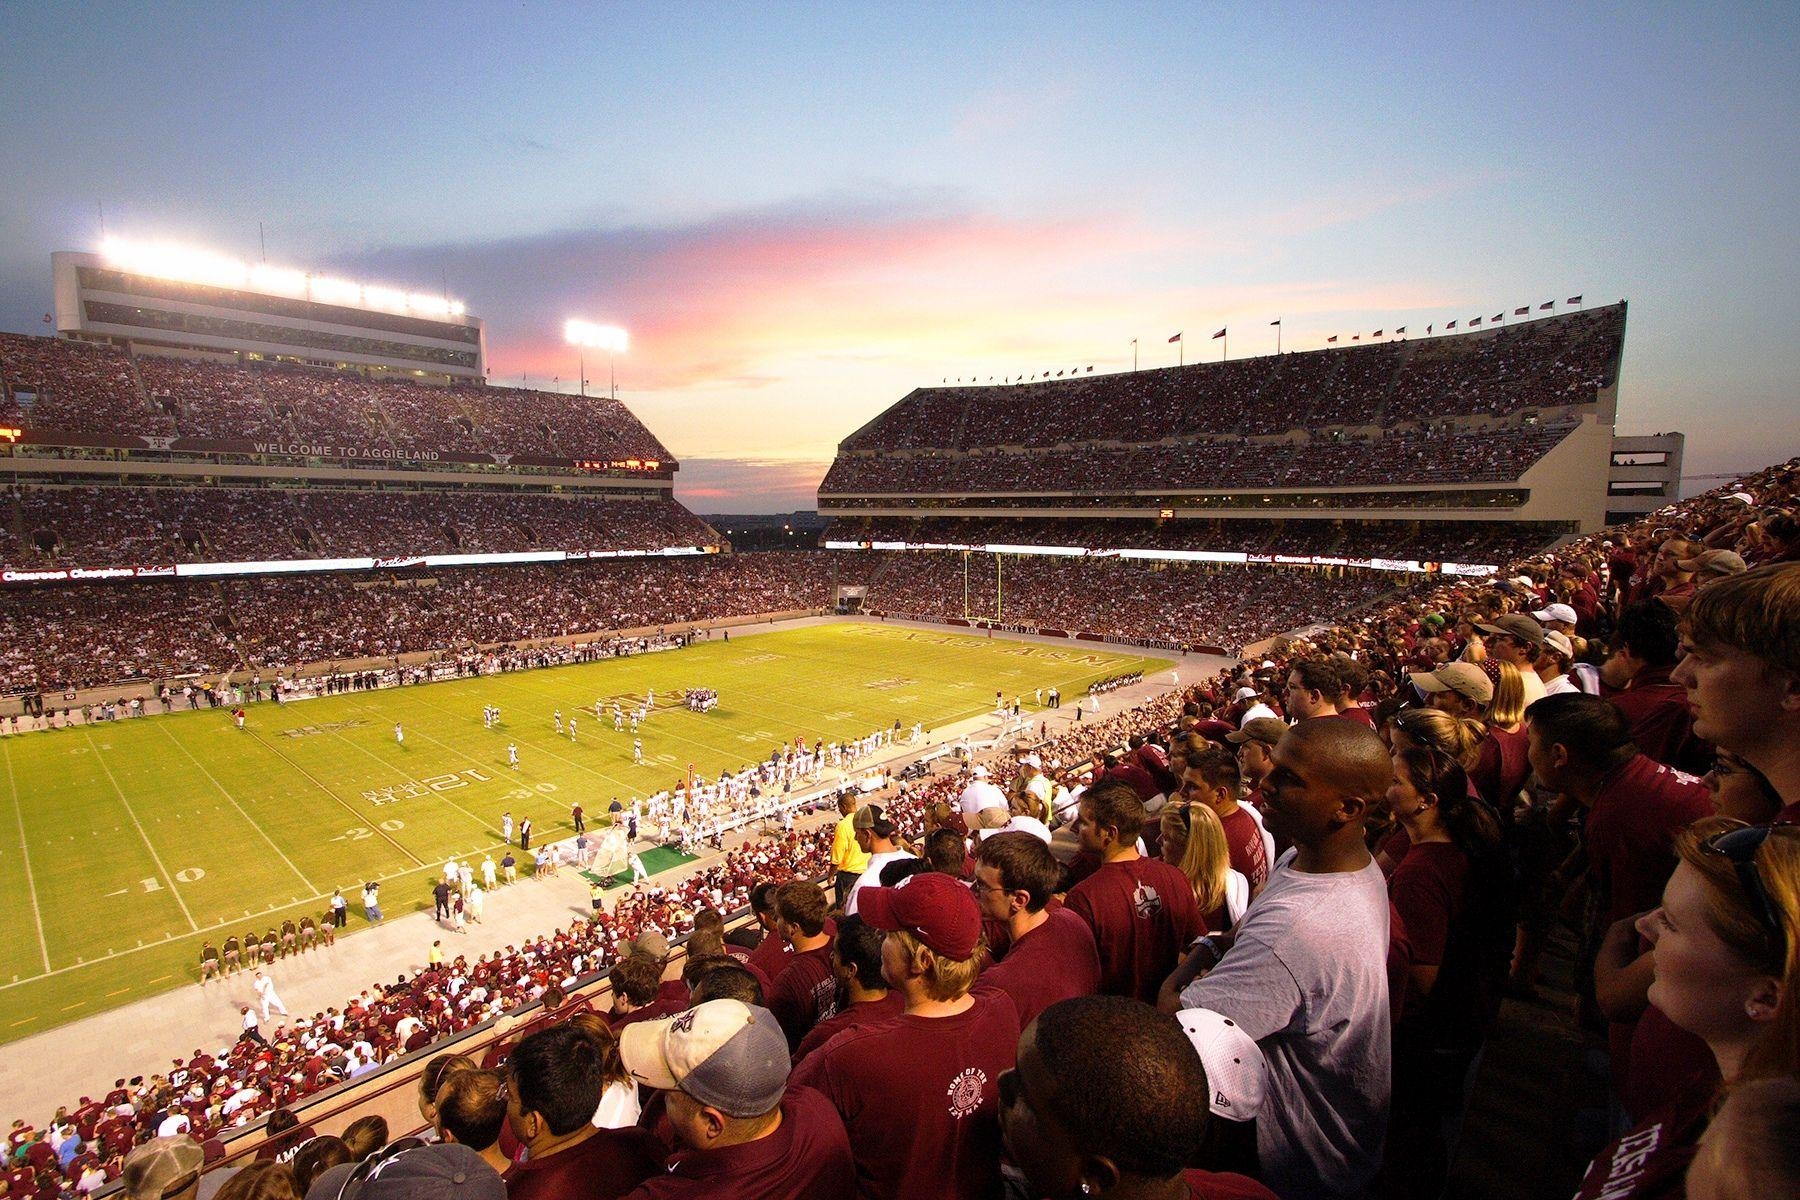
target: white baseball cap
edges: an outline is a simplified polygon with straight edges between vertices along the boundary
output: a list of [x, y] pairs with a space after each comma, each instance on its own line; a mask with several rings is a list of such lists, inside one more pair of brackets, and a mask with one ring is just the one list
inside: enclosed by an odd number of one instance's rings
[[1257, 1116], [1268, 1090], [1268, 1068], [1263, 1054], [1254, 1039], [1232, 1020], [1213, 1010], [1192, 1007], [1176, 1013], [1178, 1020], [1200, 1057], [1209, 1084], [1209, 1109], [1213, 1115], [1232, 1121], [1249, 1121]]
[[1539, 621], [1545, 623], [1554, 621], [1575, 624], [1578, 620], [1578, 615], [1571, 606], [1561, 603], [1553, 603], [1540, 610], [1533, 611], [1531, 615]]
[[781, 1102], [791, 1065], [786, 1037], [771, 1011], [728, 998], [708, 1001], [668, 1019], [635, 1023], [621, 1031], [619, 1051], [623, 1065], [640, 1082], [659, 1090], [679, 1090], [733, 1117], [754, 1117], [769, 1112]]

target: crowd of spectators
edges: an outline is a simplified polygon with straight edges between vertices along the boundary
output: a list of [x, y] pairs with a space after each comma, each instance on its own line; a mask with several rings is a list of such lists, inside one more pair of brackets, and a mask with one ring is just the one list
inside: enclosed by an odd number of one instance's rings
[[1575, 421], [1521, 421], [1510, 426], [1476, 429], [1410, 428], [1371, 437], [1337, 437], [1316, 433], [1301, 441], [1251, 442], [1236, 438], [1163, 444], [1132, 444], [1097, 453], [1090, 449], [919, 453], [904, 455], [840, 453], [820, 486], [821, 497], [859, 494], [1110, 493], [1232, 488], [1269, 489], [1386, 485], [1496, 482], [1517, 480], [1577, 427]]
[[[753, 884], [819, 877], [827, 864], [820, 839], [786, 831], [757, 835], [677, 883], [638, 884], [581, 921], [491, 953], [453, 957], [351, 995], [343, 1004], [256, 1030], [224, 1048], [198, 1048], [166, 1069], [119, 1080], [100, 1098], [86, 1096], [56, 1112], [43, 1130], [19, 1121], [10, 1132], [6, 1165], [21, 1176], [6, 1191], [11, 1200], [73, 1193], [87, 1177], [86, 1191], [119, 1178], [133, 1146], [175, 1135], [201, 1144], [272, 1114], [272, 1143], [262, 1158], [289, 1160], [312, 1132], [289, 1121], [289, 1109], [316, 1092], [374, 1070], [484, 1022], [499, 1020], [495, 1033], [534, 1028], [515, 1014], [540, 1002], [555, 1011], [564, 993], [616, 967], [630, 947], [658, 944], [666, 958], [669, 941], [692, 934], [697, 914], [743, 910]], [[568, 1017], [586, 1004], [561, 1012]]]
[[118, 349], [74, 342], [0, 333], [0, 419], [6, 423], [86, 434], [125, 432], [165, 436], [175, 433], [174, 422], [147, 403], [134, 378], [130, 358]]
[[98, 687], [124, 680], [216, 675], [236, 669], [273, 671], [335, 660], [439, 650], [449, 656], [468, 645], [508, 643], [768, 613], [823, 610], [831, 605], [834, 555], [795, 552], [751, 555], [716, 555], [395, 572], [239, 577], [210, 581], [179, 580], [0, 589], [0, 691]]
[[1047, 447], [1097, 442], [1268, 435], [1333, 427], [1391, 428], [1404, 423], [1549, 410], [1594, 403], [1596, 392], [1613, 383], [1625, 332], [1623, 304], [1532, 321], [1486, 332], [1099, 376], [1084, 374], [1065, 379], [924, 388], [915, 391], [841, 444], [843, 453], [972, 449], [997, 446]]
[[1560, 535], [1557, 529], [1524, 522], [1429, 521], [1405, 524], [1390, 522], [1200, 518], [1176, 520], [1126, 519], [919, 518], [871, 517], [835, 519], [820, 541], [874, 541], [963, 546], [1012, 545], [1075, 547], [1086, 549], [1161, 549], [1495, 564], [1526, 555]]
[[583, 461], [637, 459], [673, 466], [668, 450], [616, 399], [526, 389], [467, 385], [436, 386], [405, 379], [372, 379], [353, 372], [283, 364], [250, 364], [146, 355], [136, 359], [119, 349], [70, 340], [0, 334], [0, 420], [38, 431], [235, 441], [279, 440], [331, 446], [387, 446], [397, 450], [532, 455]]
[[[865, 804], [845, 793], [837, 822], [779, 840], [665, 907], [637, 892], [603, 942], [637, 929], [609, 974], [615, 993], [606, 1016], [550, 1008], [488, 1062], [429, 1071], [420, 1109], [435, 1135], [487, 1161], [498, 1198], [710, 1196], [888, 1198], [1030, 1196], [1415, 1197], [1444, 1195], [1468, 1097], [1503, 995], [1531, 998], [1546, 932], [1561, 921], [1574, 927], [1585, 1026], [1605, 1049], [1618, 1119], [1579, 1185], [1579, 1200], [1788, 1196], [1800, 1189], [1800, 960], [1800, 652], [1799, 460], [1605, 533], [1517, 561], [1495, 582], [1458, 581], [1397, 599], [1103, 719], [1080, 720]], [[735, 950], [696, 905], [722, 910], [747, 897], [762, 938]], [[666, 930], [696, 925], [680, 980], [668, 978]], [[413, 1008], [453, 1028], [469, 989]], [[486, 1127], [458, 1118], [466, 1092], [489, 1097]], [[67, 1184], [54, 1150], [38, 1151], [34, 1179]], [[130, 1199], [172, 1194], [180, 1173], [164, 1172]], [[254, 1046], [224, 1053], [257, 1077]], [[48, 1138], [16, 1131], [23, 1162]], [[546, 992], [570, 961], [521, 986]], [[837, 902], [815, 882], [830, 864]]]
[[10, 535], [0, 541], [4, 564], [9, 567], [74, 566], [86, 568], [191, 562], [248, 561], [341, 557], [405, 557], [437, 554], [553, 550], [581, 552], [718, 546], [718, 535], [678, 503], [666, 497], [627, 500], [502, 490], [409, 492], [314, 488], [17, 486], [0, 503], [0, 526]]
[[870, 579], [865, 605], [871, 609], [930, 620], [970, 617], [1177, 646], [1210, 645], [1234, 649], [1312, 622], [1335, 617], [1396, 587], [1396, 577], [1384, 573], [1151, 563], [1137, 560], [1007, 557], [1003, 566], [991, 555], [972, 556], [967, 563], [959, 552], [890, 553]]

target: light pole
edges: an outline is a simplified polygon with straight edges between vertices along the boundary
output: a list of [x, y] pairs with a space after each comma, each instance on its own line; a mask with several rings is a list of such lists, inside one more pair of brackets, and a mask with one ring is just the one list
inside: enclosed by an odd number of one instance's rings
[[616, 374], [614, 370], [614, 356], [628, 348], [628, 335], [622, 328], [594, 324], [583, 320], [571, 319], [565, 322], [565, 342], [578, 347], [581, 395], [585, 396], [585, 349], [590, 348], [607, 350], [609, 357], [609, 386], [612, 397], [616, 399]]

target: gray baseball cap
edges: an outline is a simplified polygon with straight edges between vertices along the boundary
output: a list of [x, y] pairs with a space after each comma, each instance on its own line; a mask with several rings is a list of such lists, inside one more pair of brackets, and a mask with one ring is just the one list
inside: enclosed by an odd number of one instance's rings
[[791, 1063], [787, 1039], [771, 1011], [733, 999], [709, 1000], [671, 1018], [632, 1024], [620, 1032], [620, 1053], [623, 1064], [638, 1081], [659, 1090], [678, 1090], [732, 1117], [757, 1117], [779, 1106], [784, 1093]]

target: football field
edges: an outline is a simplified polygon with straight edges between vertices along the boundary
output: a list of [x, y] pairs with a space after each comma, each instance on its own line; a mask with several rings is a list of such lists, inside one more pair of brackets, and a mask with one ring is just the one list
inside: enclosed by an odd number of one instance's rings
[[[1164, 664], [1105, 647], [1043, 645], [870, 623], [836, 623], [739, 637], [631, 658], [250, 708], [245, 731], [218, 708], [1, 739], [0, 828], [0, 1043], [194, 981], [201, 943], [323, 912], [334, 887], [350, 902], [349, 936], [363, 927], [359, 885], [378, 878], [387, 918], [430, 908], [430, 888], [448, 856], [500, 854], [502, 812], [534, 821], [534, 843], [571, 837], [570, 804], [581, 803], [593, 828], [615, 795], [624, 801], [674, 785], [690, 765], [708, 778], [759, 760], [793, 737], [848, 740], [900, 722], [932, 729], [990, 711], [996, 689], [1032, 704], [1034, 689], [1058, 687], [1072, 700], [1094, 679]], [[611, 700], [633, 708], [653, 688], [657, 707], [640, 731], [645, 762], [633, 763], [632, 733], [612, 730]], [[678, 693], [694, 686], [716, 689], [720, 706], [702, 715], [681, 708]], [[486, 730], [481, 710], [497, 704], [501, 723]], [[507, 745], [518, 746], [519, 768], [508, 768]]]

